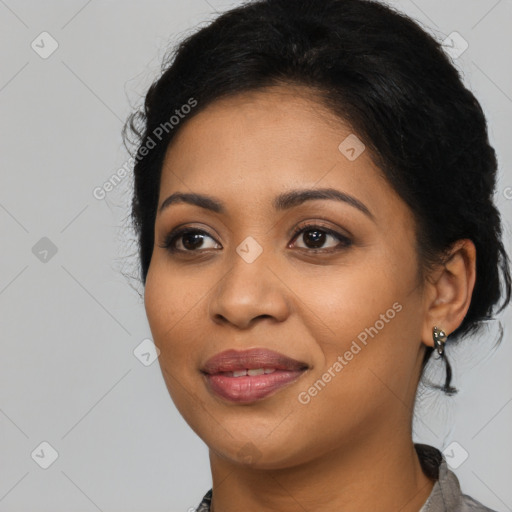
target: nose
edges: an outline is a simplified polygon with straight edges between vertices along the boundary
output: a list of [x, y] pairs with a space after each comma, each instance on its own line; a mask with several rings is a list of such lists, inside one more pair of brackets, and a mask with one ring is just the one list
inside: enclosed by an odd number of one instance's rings
[[232, 267], [217, 284], [210, 295], [209, 314], [214, 322], [220, 324], [229, 324], [240, 329], [248, 329], [259, 320], [266, 319], [282, 322], [288, 317], [290, 309], [286, 294], [288, 288], [279, 278], [276, 272], [267, 265], [262, 258], [249, 264], [241, 258], [237, 258]]

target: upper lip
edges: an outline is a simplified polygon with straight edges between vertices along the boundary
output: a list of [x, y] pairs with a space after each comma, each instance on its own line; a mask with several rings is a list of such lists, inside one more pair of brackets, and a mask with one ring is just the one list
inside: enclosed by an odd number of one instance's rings
[[213, 375], [222, 372], [228, 372], [246, 369], [256, 369], [263, 368], [294, 371], [306, 369], [308, 366], [307, 364], [271, 350], [259, 348], [239, 351], [233, 349], [227, 350], [215, 355], [206, 362], [202, 369], [203, 372]]

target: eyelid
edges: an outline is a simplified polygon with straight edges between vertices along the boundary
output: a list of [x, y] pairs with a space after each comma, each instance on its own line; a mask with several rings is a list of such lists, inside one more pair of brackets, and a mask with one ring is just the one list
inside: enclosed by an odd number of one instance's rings
[[291, 236], [295, 233], [302, 229], [307, 228], [313, 228], [317, 227], [322, 229], [334, 235], [340, 236], [344, 236], [347, 238], [354, 238], [354, 235], [347, 229], [340, 226], [332, 226], [332, 221], [326, 218], [319, 217], [312, 220], [307, 220], [299, 222], [296, 227], [292, 228], [291, 232], [288, 234]]
[[206, 230], [202, 228], [195, 227], [188, 224], [184, 224], [176, 227], [164, 235], [163, 240], [159, 247], [166, 249], [172, 252], [182, 253], [186, 253], [201, 252], [199, 251], [185, 251], [178, 249], [173, 248], [173, 246], [177, 240], [183, 235], [190, 232], [208, 236], [218, 244], [222, 246], [215, 237]]
[[306, 222], [296, 227], [291, 234], [292, 238], [292, 244], [302, 233], [316, 228], [339, 240], [339, 244], [337, 247], [313, 249], [299, 248], [305, 251], [312, 252], [318, 251], [321, 252], [333, 252], [338, 250], [339, 246], [347, 247], [353, 244], [353, 236], [350, 234], [344, 234], [333, 228], [325, 225], [317, 221], [306, 221]]
[[[323, 248], [305, 248], [299, 247], [298, 250], [314, 253], [325, 253], [334, 252], [353, 245], [353, 236], [350, 234], [344, 234], [337, 229], [324, 224], [322, 220], [313, 220], [305, 221], [296, 226], [288, 236], [292, 240], [288, 243], [287, 248], [295, 244], [298, 237], [304, 232], [315, 229], [322, 231], [338, 240], [339, 244], [335, 247]], [[210, 238], [222, 248], [222, 244], [217, 240], [216, 236], [212, 235], [205, 229], [185, 223], [177, 226], [165, 235], [162, 243], [157, 245], [162, 248], [174, 253], [187, 254], [200, 253], [213, 250], [220, 250], [211, 248], [192, 250], [184, 250], [173, 247], [182, 235], [189, 233], [204, 235]]]

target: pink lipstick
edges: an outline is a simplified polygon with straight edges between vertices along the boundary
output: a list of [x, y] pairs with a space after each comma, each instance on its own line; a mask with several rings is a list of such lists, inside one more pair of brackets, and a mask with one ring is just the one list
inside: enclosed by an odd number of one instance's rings
[[202, 370], [206, 380], [208, 388], [217, 395], [232, 402], [243, 403], [249, 403], [263, 398], [297, 380], [304, 372], [308, 368], [307, 364], [270, 350], [262, 349], [252, 349], [244, 351], [228, 350], [216, 355], [208, 360]]

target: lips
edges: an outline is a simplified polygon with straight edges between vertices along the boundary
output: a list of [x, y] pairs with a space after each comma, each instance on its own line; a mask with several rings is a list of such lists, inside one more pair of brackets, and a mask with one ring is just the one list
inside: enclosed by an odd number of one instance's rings
[[209, 359], [201, 370], [205, 373], [211, 375], [228, 372], [235, 372], [244, 370], [267, 369], [294, 371], [298, 371], [308, 368], [307, 364], [284, 355], [277, 352], [265, 349], [252, 349], [243, 351], [229, 350], [220, 353]]
[[301, 377], [308, 367], [306, 363], [291, 358], [276, 352], [264, 349], [252, 349], [244, 351], [229, 350], [221, 353], [208, 360], [202, 369], [209, 391], [222, 398], [231, 402], [247, 404], [264, 398], [291, 384]]

